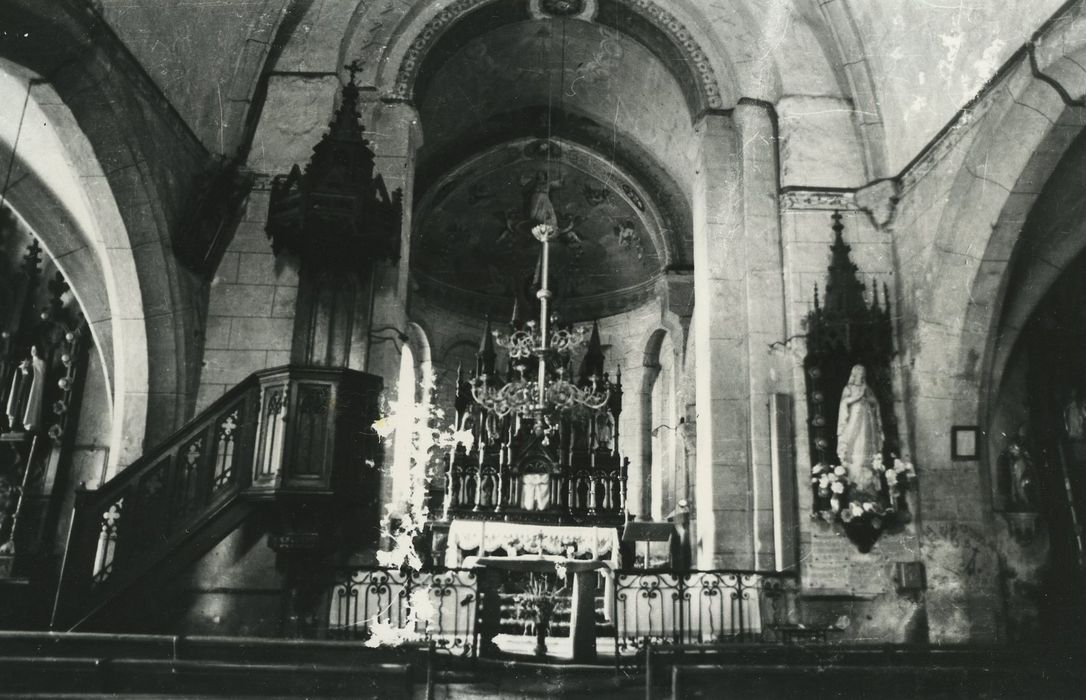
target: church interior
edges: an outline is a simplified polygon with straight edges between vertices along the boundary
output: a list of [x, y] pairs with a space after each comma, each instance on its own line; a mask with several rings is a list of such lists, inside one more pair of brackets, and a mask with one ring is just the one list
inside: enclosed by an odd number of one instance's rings
[[726, 687], [738, 697], [834, 697], [844, 686], [886, 697], [1074, 697], [1086, 620], [1086, 198], [1086, 1], [886, 3], [871, 0], [7, 0], [0, 4], [0, 671], [0, 694], [417, 697], [707, 697]]

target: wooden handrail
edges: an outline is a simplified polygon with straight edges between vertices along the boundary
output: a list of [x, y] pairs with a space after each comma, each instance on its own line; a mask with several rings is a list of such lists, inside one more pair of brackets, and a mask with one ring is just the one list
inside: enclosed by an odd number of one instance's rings
[[249, 480], [258, 413], [260, 384], [254, 374], [227, 392], [175, 433], [96, 490], [78, 489], [52, 619], [53, 628], [70, 629], [93, 614], [211, 521], [228, 510]]
[[203, 427], [228, 404], [233, 402], [246, 392], [260, 387], [255, 372], [230, 389], [195, 416], [192, 420], [176, 430], [151, 451], [143, 455], [95, 489], [89, 489], [82, 483], [75, 491], [94, 495], [94, 500], [105, 500], [141, 477], [145, 471], [157, 463], [160, 458], [174, 446]]
[[53, 628], [72, 629], [87, 620], [156, 567], [181, 567], [190, 558], [211, 547], [260, 503], [275, 504], [279, 497], [328, 499], [340, 491], [357, 494], [362, 472], [354, 421], [373, 421], [380, 378], [344, 369], [286, 366], [257, 371], [221, 396], [189, 422], [98, 489], [78, 489], [53, 614]]

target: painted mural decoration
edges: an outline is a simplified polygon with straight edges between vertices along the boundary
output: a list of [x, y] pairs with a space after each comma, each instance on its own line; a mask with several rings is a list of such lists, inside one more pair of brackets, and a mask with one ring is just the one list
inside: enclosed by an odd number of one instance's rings
[[469, 164], [435, 186], [419, 207], [419, 230], [411, 257], [417, 280], [452, 294], [494, 299], [506, 311], [524, 283], [539, 277], [540, 249], [531, 232], [532, 227], [544, 222], [558, 232], [551, 250], [552, 286], [560, 303], [625, 294], [648, 285], [662, 263], [643, 213], [612, 177], [610, 183], [602, 166], [567, 151], [560, 142], [540, 139], [500, 148]]
[[894, 355], [888, 291], [883, 287], [883, 300], [879, 299], [877, 286], [873, 283], [869, 302], [844, 238], [840, 213], [833, 214], [834, 241], [823, 303], [815, 289], [815, 305], [807, 317], [807, 353], [804, 363], [806, 377], [812, 471], [813, 515], [829, 524], [839, 524], [861, 551], [868, 551], [883, 533], [900, 530], [911, 518], [906, 495], [917, 479], [914, 466], [902, 458], [893, 403], [891, 362]]

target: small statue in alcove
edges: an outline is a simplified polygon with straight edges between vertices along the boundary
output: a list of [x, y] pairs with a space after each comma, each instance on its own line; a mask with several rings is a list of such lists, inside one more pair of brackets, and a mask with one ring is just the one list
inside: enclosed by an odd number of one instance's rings
[[30, 432], [38, 430], [41, 425], [44, 389], [45, 385], [45, 362], [40, 355], [37, 346], [30, 346], [30, 358], [21, 362], [13, 377], [6, 408], [7, 419], [12, 430], [24, 429]]
[[1083, 440], [1086, 436], [1086, 405], [1080, 397], [1077, 389], [1072, 388], [1067, 402], [1064, 408], [1064, 425], [1068, 438], [1072, 440]]
[[837, 453], [842, 465], [846, 468], [849, 480], [859, 491], [874, 492], [879, 490], [881, 484], [873, 467], [873, 459], [881, 452], [883, 441], [880, 411], [876, 396], [866, 382], [866, 373], [864, 365], [853, 365], [849, 381], [843, 389], [839, 406], [837, 437]]
[[614, 418], [608, 409], [596, 414], [595, 419], [594, 431], [597, 448], [602, 450], [609, 451], [613, 449], [613, 444], [615, 428]]
[[1034, 488], [1033, 484], [1034, 468], [1032, 457], [1028, 449], [1028, 435], [1027, 428], [1023, 425], [1015, 436], [1010, 439], [1001, 457], [1006, 476], [1006, 501], [1008, 510], [1015, 511], [1031, 511], [1035, 510]]

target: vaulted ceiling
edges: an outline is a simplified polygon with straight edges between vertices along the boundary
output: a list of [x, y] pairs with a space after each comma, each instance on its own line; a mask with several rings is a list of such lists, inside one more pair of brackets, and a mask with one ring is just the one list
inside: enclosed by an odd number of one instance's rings
[[[378, 95], [410, 100], [417, 108], [423, 136], [414, 185], [415, 225], [412, 260], [417, 279], [436, 296], [490, 312], [508, 306], [512, 292], [535, 268], [538, 247], [527, 234], [532, 190], [542, 179], [564, 234], [555, 251], [556, 284], [575, 314], [625, 309], [647, 296], [662, 269], [692, 266], [689, 199], [695, 160], [694, 123], [702, 110], [731, 108], [744, 98], [772, 103], [779, 119], [782, 185], [855, 186], [899, 172], [1061, 3], [1057, 0], [886, 3], [880, 0], [464, 0], [447, 6], [402, 0], [251, 0], [210, 3], [199, 0], [98, 0], [94, 9], [211, 154], [244, 153], [262, 109], [267, 75], [339, 76], [348, 60], [361, 64], [360, 84], [377, 86]], [[318, 130], [328, 117], [322, 102], [295, 107]], [[0, 125], [17, 123], [12, 100], [0, 105]]]
[[[871, 177], [896, 174], [1061, 4], [1063, 0], [964, 0], [960, 2], [887, 2], [880, 0], [673, 0], [662, 4], [688, 19], [687, 26], [718, 41], [728, 54], [742, 96], [776, 101], [780, 96], [847, 92], [856, 101], [860, 120], [882, 123], [884, 163]], [[250, 0], [234, 2], [206, 2], [198, 0], [98, 0], [102, 15], [212, 152], [231, 152], [236, 146], [266, 58], [273, 61], [284, 51], [282, 69], [335, 72], [349, 34], [373, 51], [379, 51], [400, 17], [432, 3], [385, 0]]]

